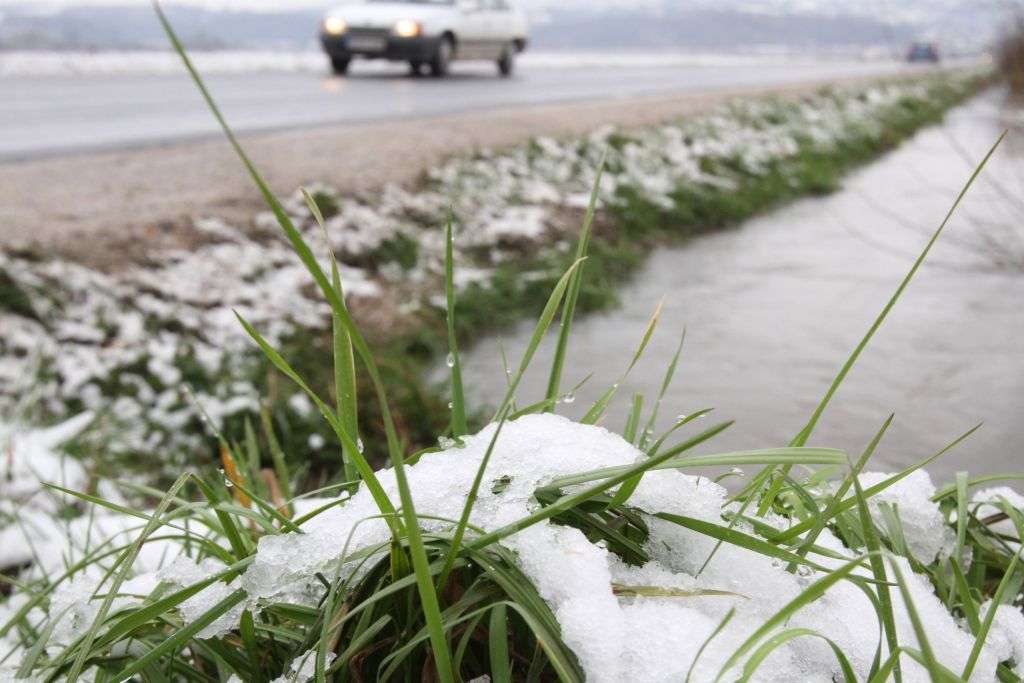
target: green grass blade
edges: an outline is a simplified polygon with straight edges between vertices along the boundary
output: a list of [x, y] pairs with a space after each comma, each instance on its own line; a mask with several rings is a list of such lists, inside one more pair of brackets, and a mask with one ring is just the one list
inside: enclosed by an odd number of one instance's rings
[[[976, 432], [982, 426], [979, 424], [969, 430], [939, 451], [933, 455], [907, 468], [887, 479], [865, 490], [864, 494], [868, 499], [880, 493], [919, 470], [927, 466], [949, 452]], [[775, 542], [783, 543], [792, 541], [814, 527], [813, 520], [799, 523], [771, 539]], [[855, 497], [849, 497], [841, 502], [834, 510], [837, 515], [852, 510], [857, 504]]]
[[346, 665], [357, 653], [371, 644], [380, 632], [392, 622], [392, 618], [388, 615], [384, 615], [372, 623], [355, 638], [347, 644], [346, 648], [337, 658], [331, 666], [331, 670], [336, 670]]
[[898, 506], [882, 501], [879, 505], [879, 511], [883, 520], [887, 538], [895, 551], [912, 562], [915, 561], [911, 553], [910, 553], [904, 533], [902, 522], [898, 513]]
[[450, 370], [450, 376], [452, 411], [451, 424], [452, 436], [456, 438], [467, 434], [469, 430], [467, 421], [461, 363], [456, 333], [456, 295], [454, 278], [453, 216], [449, 211], [446, 232], [445, 270], [446, 317], [449, 353], [447, 360]]
[[159, 662], [161, 658], [181, 648], [197, 634], [247, 598], [246, 593], [242, 590], [238, 590], [227, 597], [189, 625], [180, 629], [144, 655], [140, 657], [112, 678], [114, 683], [120, 683], [130, 679], [146, 668]]
[[745, 683], [750, 680], [767, 657], [778, 648], [792, 640], [802, 637], [813, 637], [822, 639], [830, 646], [839, 664], [843, 676], [843, 680], [852, 683], [858, 680], [848, 659], [842, 650], [835, 642], [813, 630], [804, 628], [794, 628], [772, 636], [755, 651], [748, 660], [744, 668], [743, 674], [739, 680], [741, 683]]
[[[211, 111], [277, 219], [293, 247], [326, 297], [335, 315], [344, 326], [369, 373], [379, 403], [389, 451], [402, 504], [403, 517], [424, 614], [431, 636], [431, 643], [438, 674], [444, 683], [454, 680], [438, 602], [431, 577], [427, 571], [429, 564], [418, 526], [415, 509], [404, 470], [404, 461], [384, 387], [373, 356], [342, 301], [339, 293], [328, 280], [312, 252], [237, 140], [188, 56], [160, 7], [155, 5], [160, 22]], [[358, 451], [353, 439], [344, 445]]]
[[815, 543], [829, 520], [835, 517], [839, 505], [867, 463], [873, 455], [895, 417], [891, 413], [880, 429], [876, 434], [833, 496], [830, 497], [828, 504], [813, 528], [805, 537], [800, 548], [795, 552], [802, 556], [806, 554], [806, 549]]
[[86, 661], [91, 654], [93, 645], [99, 630], [105, 621], [118, 591], [127, 578], [146, 540], [161, 525], [163, 517], [177, 493], [192, 476], [186, 473], [180, 476], [157, 506], [152, 517], [136, 540], [119, 560], [120, 568], [114, 577], [91, 625], [84, 635], [79, 645], [78, 652], [67, 675], [67, 683], [74, 683], [82, 673]]
[[[897, 665], [901, 656], [906, 655], [923, 666], [927, 666], [926, 660], [922, 653], [916, 649], [902, 646], [899, 650], [892, 654], [889, 658], [874, 676], [870, 679], [870, 683], [887, 683], [890, 673], [892, 673]], [[955, 674], [940, 664], [935, 662], [935, 664], [939, 677], [931, 680], [941, 682], [946, 681], [950, 683], [956, 682], [963, 683], [961, 679]]]
[[[1004, 132], [977, 166], [959, 194], [940, 225], [934, 233], [894, 293], [841, 368], [806, 424], [790, 444], [796, 446], [805, 445], [815, 429], [820, 419], [836, 393], [858, 360], [920, 269], [967, 194], [1006, 136]], [[776, 478], [762, 502], [761, 509], [762, 515], [774, 499], [782, 485], [781, 479]]]
[[980, 630], [981, 622], [975, 602], [965, 575], [961, 567], [959, 562], [951, 562], [950, 567], [954, 577], [954, 584], [956, 587], [956, 592], [960, 599], [959, 603], [972, 633], [976, 634]]
[[961, 677], [965, 680], [969, 680], [976, 665], [995, 618], [998, 607], [1003, 603], [1007, 589], [1016, 573], [1021, 554], [1017, 553], [1013, 557], [1007, 570], [1003, 576], [992, 599], [990, 606], [977, 632], [975, 642]]
[[276, 436], [270, 411], [266, 405], [261, 405], [260, 412], [261, 426], [271, 454], [275, 474], [283, 496], [290, 514], [294, 514], [294, 506], [291, 502], [294, 494], [291, 483], [290, 472], [284, 453]]
[[[969, 479], [967, 483], [968, 488], [974, 488], [980, 485], [1001, 481], [1024, 481], [1024, 474], [1005, 473], [991, 475], [981, 476]], [[939, 502], [957, 493], [957, 484], [955, 483], [939, 488], [931, 499], [934, 502]]]
[[[843, 451], [823, 448], [787, 448], [758, 450], [699, 456], [674, 457], [680, 453], [690, 449], [706, 440], [704, 433], [656, 456], [658, 464], [647, 470], [670, 469], [697, 469], [709, 467], [733, 467], [742, 465], [793, 464], [841, 465], [847, 461], [847, 456]], [[558, 478], [548, 485], [552, 488], [560, 488], [599, 480], [614, 476], [633, 469], [632, 465], [605, 468]]]
[[236, 316], [245, 330], [261, 349], [270, 362], [305, 392], [315, 404], [324, 418], [329, 423], [340, 440], [356, 455], [354, 462], [382, 514], [385, 514], [393, 534], [398, 534], [400, 530], [394, 518], [395, 508], [381, 485], [372, 468], [363, 456], [354, 439], [348, 432], [337, 416], [294, 370], [286, 360], [243, 318], [236, 311]]
[[631, 444], [635, 444], [637, 440], [637, 432], [639, 428], [644, 399], [642, 394], [636, 393], [633, 398], [631, 409], [628, 415], [625, 427], [623, 433], [623, 438]]
[[659, 302], [658, 306], [649, 321], [646, 327], [640, 343], [624, 373], [620, 377], [594, 404], [580, 421], [583, 424], [595, 424], [602, 417], [608, 406], [645, 352], [648, 345], [659, 322], [662, 310], [663, 302]]
[[715, 679], [716, 683], [730, 670], [759, 642], [780, 625], [784, 623], [794, 614], [805, 606], [820, 598], [831, 587], [848, 576], [863, 563], [863, 558], [858, 558], [851, 561], [840, 568], [827, 573], [824, 577], [816, 581], [764, 623], [727, 659]]
[[116, 622], [96, 641], [97, 647], [105, 647], [122, 640], [127, 636], [168, 612], [176, 608], [182, 603], [218, 581], [229, 581], [240, 573], [251, 564], [251, 560], [244, 560], [210, 577], [190, 586], [183, 588], [133, 612]]
[[662, 447], [669, 437], [677, 431], [688, 424], [697, 420], [702, 419], [714, 411], [708, 408], [699, 410], [691, 414], [677, 418], [673, 425], [651, 446], [646, 449], [649, 456], [659, 453]]
[[[876, 583], [877, 595], [880, 608], [880, 616], [889, 654], [899, 651], [898, 633], [896, 627], [895, 615], [882, 553], [883, 549], [863, 491], [858, 478], [854, 477], [852, 481], [854, 488], [861, 526], [869, 555], [869, 563]], [[897, 656], [892, 663], [892, 672], [896, 683], [902, 681], [902, 672], [899, 658]]]
[[[338, 315], [332, 313], [332, 342], [335, 382], [335, 399], [339, 420], [354, 439], [356, 449], [342, 444], [342, 454], [345, 480], [358, 482], [359, 472], [355, 462], [361, 456], [359, 430], [358, 407], [358, 394], [355, 365], [355, 359], [351, 337]], [[332, 282], [343, 304], [342, 285], [337, 264], [331, 253]]]
[[[338, 293], [330, 283], [308, 245], [297, 230], [281, 204], [265, 182], [234, 135], [159, 5], [155, 2], [154, 6], [164, 30], [210, 110], [221, 127], [226, 137], [274, 214], [294, 249], [329, 303], [334, 313], [342, 322], [369, 374], [379, 403], [391, 461], [395, 469], [397, 482], [406, 518], [415, 516], [404, 473], [404, 461], [383, 383], [373, 355], [347, 310]], [[418, 531], [410, 531], [410, 544], [415, 564], [421, 569], [426, 565], [426, 559]], [[430, 608], [430, 618], [434, 619], [440, 613]], [[246, 326], [252, 336], [252, 327]]]
[[463, 538], [492, 454], [513, 403], [515, 392], [530, 364], [534, 355], [550, 326], [572, 278], [582, 263], [578, 260], [562, 277], [554, 288], [540, 317], [525, 351], [518, 370], [510, 383], [504, 399], [497, 415], [498, 425], [478, 468], [453, 537], [439, 585], [443, 586], [460, 551]]
[[744, 533], [732, 528], [688, 517], [667, 513], [658, 513], [653, 516], [701, 534], [779, 561], [795, 565], [808, 566], [819, 571], [828, 572], [828, 569], [807, 559], [774, 544]]
[[509, 659], [508, 636], [508, 622], [507, 609], [504, 603], [500, 603], [493, 608], [490, 613], [488, 641], [489, 645], [489, 655], [491, 667], [491, 680], [495, 683], [512, 683], [512, 673]]
[[[575, 312], [580, 292], [583, 273], [582, 268], [573, 276], [563, 308], [558, 340], [553, 359], [546, 396], [548, 400], [558, 399], [560, 392], [560, 386]], [[577, 263], [587, 255], [592, 234], [592, 229], [599, 197], [601, 181], [606, 167], [607, 153], [605, 153], [598, 167], [576, 252], [575, 259]]]
[[803, 445], [812, 434], [818, 422], [840, 386], [872, 339], [897, 303], [927, 258], [966, 196], [1006, 136], [1005, 131], [998, 139], [975, 169], [963, 187], [938, 228], [931, 237], [909, 271], [883, 309], [842, 367], [808, 421], [796, 438], [794, 445]]
[[641, 448], [645, 449], [648, 447], [650, 435], [652, 435], [656, 426], [662, 404], [675, 376], [680, 358], [685, 344], [686, 334], [685, 327], [682, 334], [681, 333], [679, 344], [669, 365], [663, 378], [659, 393], [650, 416], [644, 430], [644, 437], [641, 441]]
[[952, 607], [958, 594], [965, 605], [973, 602], [970, 593], [962, 594], [962, 584], [959, 580], [963, 575], [962, 571], [958, 571], [963, 558], [963, 551], [967, 535], [967, 530], [969, 518], [968, 503], [969, 476], [967, 472], [961, 471], [956, 473], [955, 478], [957, 512], [956, 535], [956, 542], [955, 549], [950, 560], [950, 564], [954, 569], [954, 581], [952, 590], [950, 590], [948, 607]]
[[215, 514], [221, 526], [221, 530], [228, 541], [234, 555], [234, 560], [240, 560], [249, 555], [251, 551], [251, 542], [240, 532], [231, 515], [214, 508], [220, 499], [215, 489], [196, 476], [194, 480], [200, 491], [214, 509]]
[[15, 680], [32, 678], [33, 671], [42, 656], [56, 626], [64, 618], [68, 608], [62, 612], [50, 617], [44, 629], [35, 636], [35, 641], [25, 653], [19, 666], [14, 676]]
[[[332, 310], [332, 346], [334, 369], [336, 407], [339, 419], [358, 445], [359, 441], [358, 412], [358, 398], [354, 351], [351, 337], [346, 329], [340, 316]], [[308, 207], [323, 234], [331, 266], [332, 285], [342, 305], [345, 306], [345, 297], [337, 261], [332, 248], [323, 215], [315, 199], [304, 187], [302, 192]], [[358, 471], [353, 462], [359, 456], [350, 452], [342, 443], [342, 458], [346, 481], [358, 481]]]
[[890, 558], [889, 565], [893, 573], [903, 599], [906, 611], [910, 620], [918, 642], [919, 649], [924, 660], [923, 664], [928, 671], [932, 681], [942, 681], [949, 680], [943, 673], [936, 659], [928, 638], [926, 629], [907, 586], [905, 577], [896, 559]]

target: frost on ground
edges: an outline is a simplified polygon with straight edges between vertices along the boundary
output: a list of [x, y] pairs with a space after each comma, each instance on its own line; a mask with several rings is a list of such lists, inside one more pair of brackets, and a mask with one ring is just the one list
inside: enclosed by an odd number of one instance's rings
[[[124, 524], [124, 519], [109, 520], [104, 517], [74, 518], [68, 514], [80, 502], [74, 497], [43, 485], [52, 484], [71, 491], [91, 492], [113, 501], [121, 501], [118, 490], [105, 481], [98, 480], [83, 462], [62, 452], [61, 447], [79, 435], [96, 418], [87, 412], [58, 426], [40, 430], [18, 429], [0, 422], [0, 572], [32, 564], [52, 571], [60, 567], [69, 550], [68, 544], [83, 541], [91, 531], [100, 536], [109, 536], [113, 530], [110, 521], [115, 526]], [[90, 520], [94, 528], [85, 532]]]
[[[371, 196], [341, 197], [328, 187], [312, 187], [327, 218], [327, 238], [341, 265], [348, 300], [389, 318], [386, 327], [421, 326], [443, 307], [444, 226], [450, 206], [456, 218], [457, 285], [461, 290], [496, 291], [515, 297], [534, 281], [565, 265], [579, 221], [566, 219], [585, 208], [602, 155], [609, 153], [601, 194], [601, 206], [620, 206], [626, 196], [651, 206], [671, 209], [683, 194], [736, 189], [742, 180], [782, 168], [792, 176], [800, 151], [833, 152], [854, 140], [883, 139], [883, 116], [910, 103], [931, 101], [946, 83], [967, 90], [967, 75], [822, 92], [796, 101], [756, 100], [739, 102], [710, 115], [637, 130], [604, 129], [580, 139], [543, 139], [509, 150], [456, 158], [433, 170], [415, 192], [392, 185]], [[274, 344], [327, 329], [330, 317], [270, 214], [263, 214], [250, 226], [231, 226], [210, 218], [194, 222], [199, 243], [194, 249], [150, 254], [147, 263], [105, 274], [74, 263], [21, 254], [0, 255], [0, 414], [31, 404], [40, 421], [60, 420], [85, 410], [100, 411], [110, 453], [143, 454], [159, 451], [166, 466], [177, 472], [183, 455], [202, 446], [202, 432], [195, 405], [200, 403], [216, 425], [255, 408], [264, 365], [231, 311], [240, 313]], [[326, 266], [327, 245], [299, 194], [286, 201], [286, 209]], [[503, 269], [519, 267], [525, 253], [550, 262], [535, 272], [516, 272], [511, 293], [497, 287]], [[193, 389], [197, 402], [185, 394], [186, 385]]]
[[[754, 631], [822, 575], [811, 570], [791, 573], [778, 561], [727, 543], [702, 573], [698, 571], [716, 543], [714, 539], [650, 515], [664, 512], [725, 526], [723, 513], [733, 509], [723, 487], [705, 478], [664, 469], [646, 474], [629, 503], [645, 513], [650, 535], [645, 548], [652, 559], [644, 566], [630, 566], [576, 529], [544, 521], [503, 541], [557, 618], [564, 640], [577, 656], [590, 681], [682, 681], [694, 665], [693, 681], [713, 680], [729, 656]], [[239, 606], [203, 630], [201, 637], [215, 637], [236, 628], [244, 607], [258, 611], [272, 602], [316, 607], [325, 590], [317, 576], [347, 576], [367, 569], [352, 558], [361, 550], [372, 549], [385, 559], [390, 534], [365, 486], [344, 503], [305, 522], [303, 532], [263, 536], [250, 569], [229, 584], [218, 582], [186, 601], [179, 612], [186, 624], [241, 587], [247, 596]], [[495, 530], [538, 509], [534, 491], [561, 476], [632, 463], [645, 456], [622, 438], [599, 427], [581, 425], [554, 415], [534, 415], [506, 424], [497, 442], [470, 523], [485, 530]], [[843, 580], [791, 617], [783, 628], [807, 628], [831, 639], [846, 653], [860, 678], [868, 675], [881, 637], [877, 613], [861, 589]], [[493, 424], [457, 447], [427, 456], [406, 471], [418, 514], [458, 519], [466, 495], [496, 428]], [[936, 597], [929, 581], [902, 558], [897, 560], [936, 657], [950, 670], [961, 671], [975, 640]], [[184, 587], [225, 570], [218, 560], [185, 556], [183, 545], [162, 544], [160, 556], [144, 556], [118, 604], [138, 602], [161, 582]], [[819, 639], [799, 638], [776, 650], [754, 676], [761, 681], [832, 681], [841, 676], [832, 651]], [[88, 626], [95, 609], [88, 597], [103, 590], [98, 568], [64, 579], [50, 603], [48, 611], [33, 609], [32, 623], [62, 619], [50, 645], [55, 648]], [[907, 532], [941, 546], [948, 524], [930, 498], [934, 488], [926, 474], [907, 479], [890, 497], [907, 517]], [[1000, 605], [990, 643], [984, 649], [972, 680], [993, 681], [998, 661], [1024, 662], [1024, 617], [1017, 608]], [[615, 594], [614, 585], [724, 593], [687, 597], [628, 597]], [[898, 592], [892, 591], [899, 642], [915, 648], [917, 642], [907, 609]], [[312, 655], [297, 656], [284, 680], [310, 680]], [[856, 557], [827, 529], [816, 544], [843, 557]], [[928, 681], [927, 671], [905, 657], [904, 681]], [[732, 608], [737, 614], [694, 663], [698, 651]], [[393, 501], [398, 498], [394, 472], [386, 469], [379, 474], [382, 485]], [[0, 610], [0, 624], [27, 598], [18, 591]], [[844, 560], [812, 553], [814, 561], [831, 570], [843, 566]], [[788, 519], [773, 515], [762, 520], [774, 528], [786, 528]], [[423, 522], [426, 529], [443, 533], [451, 528], [444, 522]], [[24, 645], [9, 635], [3, 645], [16, 651]], [[880, 480], [879, 475], [866, 474], [863, 481]], [[753, 528], [740, 524], [739, 529], [753, 535]], [[306, 501], [310, 509], [323, 501]]]

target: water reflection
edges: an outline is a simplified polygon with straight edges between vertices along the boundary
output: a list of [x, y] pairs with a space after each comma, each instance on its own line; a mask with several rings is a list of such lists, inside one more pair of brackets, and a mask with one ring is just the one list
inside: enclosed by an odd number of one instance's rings
[[[976, 164], [1010, 121], [1021, 121], [1019, 110], [1006, 115], [1004, 94], [995, 91], [954, 112], [944, 125], [928, 130], [890, 156], [849, 178], [843, 191], [831, 197], [800, 202], [731, 231], [702, 238], [682, 248], [658, 250], [622, 294], [624, 309], [585, 318], [576, 327], [566, 381], [594, 375], [562, 413], [578, 416], [619, 376], [657, 303], [664, 297], [663, 319], [646, 357], [625, 383], [606, 423], [620, 430], [633, 392], [655, 395], [685, 325], [689, 332], [676, 383], [667, 395], [662, 428], [677, 414], [715, 405], [717, 418], [736, 418], [737, 424], [703, 451], [784, 446], [801, 427], [838, 369], [894, 290]], [[1019, 129], [1015, 129], [951, 224], [949, 230], [837, 395], [811, 443], [861, 451], [891, 411], [897, 417], [876, 457], [874, 468], [895, 468], [932, 454], [977, 423], [986, 423], [977, 434], [932, 468], [944, 477], [962, 468], [981, 473], [1024, 468], [1024, 194], [1024, 160]], [[477, 401], [503, 394], [505, 378], [494, 338], [480, 342], [464, 359], [469, 395]], [[543, 395], [551, 344], [545, 346], [519, 392], [524, 401]], [[512, 358], [523, 350], [530, 324], [501, 336]]]

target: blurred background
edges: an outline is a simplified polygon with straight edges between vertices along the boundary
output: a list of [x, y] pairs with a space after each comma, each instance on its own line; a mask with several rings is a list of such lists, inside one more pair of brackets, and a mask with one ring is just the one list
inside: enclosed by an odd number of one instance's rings
[[[285, 1], [170, 0], [163, 4], [172, 23], [205, 75], [221, 79], [218, 94], [237, 130], [265, 130], [332, 122], [443, 114], [476, 109], [597, 98], [623, 98], [646, 94], [761, 86], [891, 72], [911, 57], [920, 63], [981, 58], [989, 54], [1016, 11], [1013, 1], [914, 0], [903, 2], [884, 0], [815, 0], [641, 1], [523, 0], [514, 3], [529, 20], [529, 49], [519, 57], [518, 79], [494, 83], [492, 66], [466, 62], [453, 70], [453, 81], [426, 92], [405, 79], [408, 66], [380, 61], [357, 61], [346, 84], [326, 77], [329, 67], [319, 45], [320, 22], [329, 10], [363, 4], [357, 2]], [[213, 133], [213, 123], [188, 85], [147, 0], [0, 0], [0, 159], [16, 160], [46, 154], [160, 141]]]
[[[910, 42], [924, 40], [939, 42], [949, 54], [975, 54], [989, 48], [1012, 3], [996, 0], [846, 0], [520, 0], [517, 4], [530, 15], [534, 44], [538, 51], [703, 52], [734, 54], [789, 53], [828, 53], [862, 57], [902, 56]], [[47, 51], [166, 50], [166, 41], [146, 0], [4, 0], [0, 34], [0, 47], [5, 50]], [[334, 3], [311, 0], [178, 0], [164, 3], [186, 46], [196, 50], [278, 51], [301, 52], [317, 49], [315, 27], [326, 10], [346, 4], [343, 0]]]
[[[236, 130], [240, 131], [272, 185], [284, 195], [309, 182], [326, 182], [344, 197], [393, 185], [414, 189], [429, 167], [454, 154], [519, 144], [540, 135], [585, 135], [605, 125], [645, 125], [721, 103], [734, 96], [808, 92], [825, 86], [953, 69], [1001, 66], [1006, 78], [891, 155], [855, 174], [836, 194], [799, 201], [781, 211], [656, 254], [619, 297], [636, 305], [587, 318], [577, 334], [575, 378], [597, 373], [574, 410], [615, 378], [656, 302], [665, 296], [664, 330], [628, 389], [653, 391], [674, 351], [677, 332], [688, 326], [691, 339], [670, 404], [685, 412], [715, 405], [740, 422], [715, 448], [747, 448], [788, 442], [943, 215], [972, 169], [1004, 129], [1011, 132], [927, 267], [843, 391], [820, 433], [822, 443], [858, 450], [890, 410], [902, 411], [880, 462], [893, 467], [933, 452], [979, 421], [987, 426], [949, 467], [993, 471], [1018, 464], [1024, 452], [1024, 356], [1018, 340], [1024, 335], [1024, 192], [1021, 3], [980, 0], [519, 0], [529, 22], [528, 45], [510, 78], [499, 78], [492, 61], [456, 63], [446, 79], [414, 78], [407, 63], [353, 61], [345, 78], [334, 74], [319, 41], [325, 17], [363, 4], [286, 1], [167, 0], [162, 6]], [[149, 263], [155, 250], [196, 247], [195, 218], [212, 216], [249, 229], [261, 208], [259, 199], [220, 138], [215, 122], [169, 46], [149, 2], [105, 0], [0, 0], [0, 245], [13, 253], [27, 245], [107, 274]], [[525, 344], [526, 326], [478, 340], [467, 361], [470, 392], [481, 403], [501, 393], [505, 377], [497, 361], [499, 340], [512, 352]], [[532, 378], [527, 391], [541, 391], [543, 378]]]

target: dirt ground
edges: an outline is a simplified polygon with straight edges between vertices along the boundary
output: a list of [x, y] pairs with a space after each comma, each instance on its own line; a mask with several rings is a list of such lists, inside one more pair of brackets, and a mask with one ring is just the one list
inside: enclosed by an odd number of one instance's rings
[[[170, 247], [187, 247], [195, 237], [190, 220], [198, 216], [216, 216], [238, 225], [247, 225], [263, 205], [254, 187], [224, 138], [214, 138], [167, 145], [0, 164], [0, 248], [30, 248], [44, 254], [57, 254], [106, 269], [140, 258], [149, 250]], [[293, 131], [241, 136], [244, 145], [275, 191], [287, 195], [308, 182], [323, 181], [347, 193], [370, 191], [387, 183], [414, 184], [428, 167], [456, 153], [512, 145], [536, 136], [581, 134], [606, 124], [640, 126], [703, 112], [733, 97], [764, 95], [769, 89], [742, 89], [705, 93], [505, 109], [397, 122], [335, 125]], [[820, 82], [769, 91], [793, 97], [826, 85]]]

